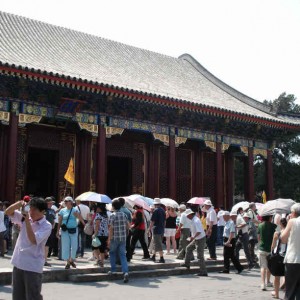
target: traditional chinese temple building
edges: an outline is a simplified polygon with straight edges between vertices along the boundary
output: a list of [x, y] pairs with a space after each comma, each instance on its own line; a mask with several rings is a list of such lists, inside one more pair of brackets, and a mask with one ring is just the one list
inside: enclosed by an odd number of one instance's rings
[[266, 191], [268, 198], [273, 198], [272, 150], [274, 143], [284, 135], [294, 134], [300, 130], [300, 120], [293, 117], [281, 114], [232, 88], [214, 76], [188, 54], [175, 58], [115, 42], [80, 32], [5, 13], [0, 14], [0, 199], [12, 201], [21, 198], [25, 193], [44, 196], [53, 195], [59, 198], [64, 192], [65, 184], [64, 175], [72, 156], [75, 162], [75, 184], [72, 188], [75, 195], [90, 190], [105, 193], [112, 197], [136, 193], [144, 194], [150, 197], [168, 197], [184, 202], [194, 196], [210, 196], [216, 206], [222, 205], [231, 206], [234, 194], [234, 161], [238, 159], [244, 162], [245, 200], [253, 200], [255, 194], [254, 181], [254, 157], [259, 154], [264, 158], [266, 167]]

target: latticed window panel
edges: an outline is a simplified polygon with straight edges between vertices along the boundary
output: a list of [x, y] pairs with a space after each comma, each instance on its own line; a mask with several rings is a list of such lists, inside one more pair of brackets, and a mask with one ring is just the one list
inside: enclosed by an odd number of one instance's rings
[[192, 154], [191, 150], [189, 150], [177, 148], [176, 151], [176, 187], [177, 199], [176, 199], [179, 203], [184, 201], [188, 201], [191, 197], [192, 185]]
[[168, 157], [169, 159], [168, 152], [168, 147], [164, 146], [162, 146], [160, 147], [159, 158], [159, 197], [163, 198], [164, 197], [168, 197]]
[[213, 200], [215, 199], [215, 153], [211, 152], [204, 152], [203, 155], [203, 187], [204, 195], [202, 196], [209, 197]]

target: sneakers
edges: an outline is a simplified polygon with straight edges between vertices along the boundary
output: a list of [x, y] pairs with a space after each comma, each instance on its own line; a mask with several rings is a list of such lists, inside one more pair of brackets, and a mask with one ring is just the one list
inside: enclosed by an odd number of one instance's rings
[[269, 281], [266, 285], [266, 287], [273, 287], [273, 284], [270, 282]]
[[261, 284], [261, 286], [260, 286], [262, 291], [266, 291], [266, 288], [265, 284]]
[[49, 263], [47, 262], [46, 262], [45, 261], [44, 266], [49, 267], [53, 266]]
[[127, 273], [125, 273], [124, 276], [123, 282], [126, 283], [128, 282], [129, 278], [129, 274]]
[[184, 267], [189, 270], [190, 269], [190, 265], [188, 265], [184, 263], [180, 264], [181, 267]]
[[239, 269], [236, 273], [236, 274], [240, 274], [244, 269], [245, 268], [243, 268]]
[[116, 272], [109, 271], [106, 273], [110, 276], [112, 276], [116, 274]]

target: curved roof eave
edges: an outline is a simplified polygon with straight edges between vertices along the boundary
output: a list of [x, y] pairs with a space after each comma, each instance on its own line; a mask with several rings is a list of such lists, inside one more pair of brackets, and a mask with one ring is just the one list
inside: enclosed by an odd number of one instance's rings
[[260, 124], [271, 127], [288, 128], [292, 130], [296, 130], [300, 128], [300, 124], [294, 124], [292, 118], [284, 118], [281, 120], [277, 118], [278, 120], [264, 118], [243, 113], [238, 113], [234, 111], [214, 107], [201, 103], [196, 103], [188, 100], [172, 98], [126, 88], [93, 81], [89, 81], [83, 78], [72, 77], [61, 74], [38, 70], [31, 68], [20, 66], [10, 65], [7, 63], [3, 64], [0, 60], [0, 69], [16, 74], [20, 74], [27, 78], [36, 77], [43, 79], [47, 79], [54, 84], [56, 83], [66, 83], [84, 88], [89, 88], [103, 91], [109, 94], [113, 94], [127, 97], [133, 99], [138, 99], [169, 106], [173, 106], [193, 111], [199, 111], [210, 115], [214, 115], [226, 118], [237, 119], [247, 122]]

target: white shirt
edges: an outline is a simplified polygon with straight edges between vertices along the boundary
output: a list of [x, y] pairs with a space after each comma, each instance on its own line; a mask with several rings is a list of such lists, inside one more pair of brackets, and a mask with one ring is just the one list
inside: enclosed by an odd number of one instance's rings
[[208, 211], [207, 210], [206, 224], [209, 225], [210, 225], [211, 222], [213, 222], [213, 225], [217, 225], [217, 215], [215, 211], [213, 206], [212, 205]]
[[83, 204], [79, 204], [78, 206], [77, 204], [78, 210], [79, 210], [82, 217], [86, 222], [88, 220], [88, 216], [90, 212], [90, 210], [88, 206]]
[[191, 229], [191, 220], [187, 218], [186, 214], [187, 213], [183, 212], [180, 217], [180, 224], [182, 224], [182, 227], [180, 228], [185, 229]]
[[225, 226], [226, 222], [224, 221], [223, 214], [224, 211], [222, 210], [220, 210], [217, 215], [218, 220], [217, 225], [220, 226]]
[[241, 229], [243, 234], [244, 233], [248, 233], [248, 225], [244, 226], [245, 227], [239, 228], [237, 227], [240, 225], [242, 225], [247, 224], [241, 215], [238, 215], [236, 220], [236, 224], [237, 230], [240, 230]]
[[195, 215], [191, 221], [191, 236], [194, 237], [195, 237], [196, 233], [200, 232], [200, 235], [199, 235], [194, 239], [198, 240], [204, 238], [206, 235], [203, 228], [202, 224], [199, 218]]
[[56, 213], [57, 209], [58, 210], [57, 206], [53, 204], [51, 207], [51, 209], [53, 209], [55, 211], [55, 223], [58, 223], [58, 213]]
[[6, 227], [4, 223], [4, 212], [2, 211], [0, 211], [0, 232], [2, 232], [6, 231]]
[[39, 273], [43, 273], [43, 268], [45, 261], [45, 245], [47, 240], [51, 233], [52, 229], [51, 224], [47, 221], [45, 217], [38, 221], [33, 222], [31, 219], [31, 223], [32, 229], [34, 233], [36, 241], [36, 244], [32, 244], [28, 238], [27, 233], [25, 221], [22, 222], [22, 213], [16, 210], [11, 218], [12, 222], [16, 224], [20, 225], [21, 228], [12, 257], [11, 263], [16, 267], [22, 270], [34, 272]]
[[284, 261], [285, 263], [296, 264], [300, 264], [300, 217], [295, 218], [297, 219], [293, 219], [288, 222], [293, 222], [289, 237], [287, 246], [287, 250]]

